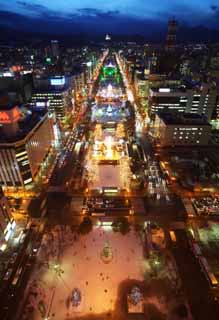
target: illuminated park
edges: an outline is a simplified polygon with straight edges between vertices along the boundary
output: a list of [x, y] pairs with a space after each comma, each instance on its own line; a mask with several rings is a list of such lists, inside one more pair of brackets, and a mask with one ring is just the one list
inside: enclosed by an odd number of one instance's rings
[[91, 145], [87, 155], [87, 166], [86, 168], [89, 175], [88, 179], [89, 183], [88, 185], [89, 189], [96, 189], [100, 190], [105, 187], [112, 187], [120, 189], [128, 189], [129, 187], [131, 172], [129, 166], [129, 159], [126, 148], [124, 127], [122, 123], [118, 123], [116, 128], [103, 129], [101, 124], [97, 124], [95, 128], [94, 135], [94, 143]]
[[[104, 67], [103, 68], [103, 73], [105, 80], [100, 83], [99, 89], [97, 92], [96, 103], [92, 108], [92, 120], [94, 124], [94, 130], [91, 143], [87, 154], [87, 161], [85, 174], [87, 174], [88, 184], [89, 190], [98, 190], [101, 192], [103, 187], [104, 188], [108, 187], [120, 190], [128, 190], [130, 186], [131, 173], [129, 165], [129, 160], [126, 142], [127, 139], [126, 130], [128, 116], [130, 115], [129, 111], [125, 106], [125, 102], [122, 100], [123, 92], [122, 86], [118, 86], [115, 82], [115, 77], [118, 71], [111, 62]], [[97, 102], [100, 100], [104, 100], [106, 102]]]
[[219, 0], [192, 1], [88, 0], [21, 0], [1, 0], [0, 34], [0, 320], [219, 320], [219, 15]]
[[[132, 170], [132, 158], [129, 151], [139, 153], [138, 145], [129, 138], [135, 131], [135, 115], [131, 104], [126, 100], [130, 91], [126, 90], [114, 56], [101, 68], [96, 95], [91, 104], [91, 120], [89, 136], [83, 165], [82, 180], [87, 181], [81, 213], [78, 217], [80, 221], [78, 229], [64, 225], [57, 225], [44, 234], [41, 246], [37, 258], [37, 267], [32, 276], [30, 284], [32, 294], [27, 304], [33, 308], [32, 320], [89, 319], [105, 319], [109, 317], [119, 320], [124, 320], [129, 315], [139, 314], [144, 318], [145, 314], [153, 314], [152, 305], [161, 316], [168, 316], [179, 300], [175, 293], [180, 290], [181, 285], [173, 259], [166, 249], [166, 244], [163, 229], [156, 225], [151, 226], [150, 222], [146, 221], [141, 226], [133, 223], [135, 212], [132, 204], [133, 180], [137, 184], [137, 179]], [[184, 297], [180, 296], [180, 301], [184, 301]]]

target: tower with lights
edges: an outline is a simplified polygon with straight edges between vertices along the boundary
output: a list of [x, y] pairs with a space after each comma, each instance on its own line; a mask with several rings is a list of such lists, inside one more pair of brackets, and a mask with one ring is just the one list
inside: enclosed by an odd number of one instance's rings
[[168, 21], [168, 28], [166, 42], [166, 47], [165, 47], [167, 51], [173, 51], [175, 49], [176, 45], [176, 37], [178, 25], [178, 22], [174, 19], [173, 18]]

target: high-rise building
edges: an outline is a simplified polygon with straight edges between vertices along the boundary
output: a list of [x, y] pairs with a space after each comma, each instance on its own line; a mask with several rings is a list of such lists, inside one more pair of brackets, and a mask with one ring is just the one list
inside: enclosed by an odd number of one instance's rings
[[219, 89], [217, 89], [215, 102], [211, 118], [211, 123], [214, 128], [218, 130], [219, 128]]
[[37, 176], [43, 163], [46, 160], [52, 149], [54, 140], [53, 125], [51, 119], [46, 111], [31, 111], [29, 107], [26, 111], [24, 105], [21, 112], [19, 106], [10, 105], [0, 109], [0, 185], [4, 187], [23, 187], [33, 182]]
[[38, 76], [38, 75], [34, 77], [34, 86], [35, 90], [33, 96], [32, 94], [31, 106], [37, 109], [43, 108], [48, 110], [50, 114], [54, 115], [55, 119], [59, 120], [63, 120], [67, 113], [72, 111], [72, 90], [74, 81], [74, 77], [69, 76], [69, 77], [63, 75], [57, 76], [43, 75]]
[[215, 107], [216, 100], [217, 94], [216, 89], [210, 84], [206, 83], [197, 88], [197, 87], [193, 88], [179, 87], [169, 87], [151, 88], [149, 91], [149, 110], [150, 116], [160, 111], [165, 111], [167, 112], [172, 111], [192, 113], [198, 114], [202, 114], [206, 116], [208, 120], [211, 120], [212, 114]]
[[168, 28], [166, 42], [166, 50], [169, 51], [174, 50], [176, 46], [176, 36], [178, 24], [176, 20], [174, 19], [170, 19], [168, 22]]
[[60, 54], [59, 49], [59, 44], [58, 40], [51, 40], [51, 50], [52, 56], [56, 58], [59, 57]]
[[69, 91], [67, 90], [52, 90], [54, 91], [41, 90], [33, 94], [31, 104], [33, 108], [38, 109], [45, 109], [49, 111], [49, 114], [54, 115], [55, 119], [60, 121], [63, 120], [66, 115], [68, 111], [72, 111], [71, 110], [67, 110], [67, 106], [71, 105], [71, 100], [69, 105], [67, 102], [69, 95]]
[[0, 186], [0, 250], [3, 251], [4, 251], [6, 244], [6, 243], [10, 238], [15, 228], [16, 224], [11, 213], [11, 212], [7, 199], [4, 195], [2, 188]]
[[0, 73], [0, 91], [6, 93], [13, 101], [13, 96], [16, 96], [19, 100], [21, 102], [27, 102], [31, 97], [33, 87], [32, 84], [32, 73], [30, 72], [24, 74], [24, 72], [18, 72], [8, 71], [6, 72]]
[[200, 115], [195, 114], [177, 113], [161, 113], [156, 113], [155, 126], [155, 132], [156, 142], [160, 144], [161, 147], [187, 146], [204, 146], [208, 145], [210, 139], [211, 133], [211, 125], [207, 122], [206, 118]]

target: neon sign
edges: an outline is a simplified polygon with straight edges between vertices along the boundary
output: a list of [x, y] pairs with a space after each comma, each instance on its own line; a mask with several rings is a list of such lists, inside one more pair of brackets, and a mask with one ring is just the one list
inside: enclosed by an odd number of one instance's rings
[[20, 115], [19, 111], [16, 107], [11, 110], [7, 111], [0, 111], [0, 123], [3, 124], [8, 124], [13, 123], [19, 120], [20, 119]]

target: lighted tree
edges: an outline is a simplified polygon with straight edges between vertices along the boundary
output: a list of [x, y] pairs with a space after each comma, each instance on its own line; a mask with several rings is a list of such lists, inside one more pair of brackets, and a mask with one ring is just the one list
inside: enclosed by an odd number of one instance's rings
[[78, 231], [79, 233], [85, 235], [83, 234], [87, 234], [92, 231], [93, 225], [91, 219], [89, 217], [85, 217], [79, 226]]
[[116, 219], [112, 224], [112, 228], [114, 232], [119, 232], [124, 235], [126, 235], [130, 230], [130, 224], [127, 218], [125, 217], [120, 217]]
[[121, 168], [120, 173], [121, 185], [122, 183], [123, 188], [129, 188], [130, 186], [130, 182], [131, 178], [130, 171], [129, 159], [128, 156], [125, 156], [120, 159], [120, 164]]
[[101, 140], [102, 138], [102, 128], [101, 124], [96, 124], [95, 131], [95, 139], [97, 140]]
[[123, 123], [118, 123], [116, 131], [116, 134], [117, 138], [121, 139], [125, 138], [125, 132]]

